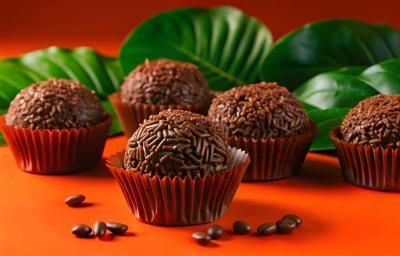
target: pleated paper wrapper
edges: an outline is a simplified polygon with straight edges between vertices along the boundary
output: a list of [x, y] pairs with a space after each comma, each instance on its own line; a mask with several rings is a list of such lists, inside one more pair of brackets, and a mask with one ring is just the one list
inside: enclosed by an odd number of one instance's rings
[[188, 110], [194, 113], [204, 114], [207, 110], [199, 107], [193, 106], [193, 108], [187, 109], [177, 106], [176, 107], [161, 105], [153, 104], [133, 103], [124, 103], [121, 101], [120, 92], [116, 92], [109, 96], [109, 99], [116, 112], [116, 114], [122, 126], [125, 136], [129, 137], [138, 129], [140, 124], [151, 115], [157, 114], [162, 111], [171, 108], [179, 109]]
[[228, 141], [231, 146], [243, 149], [249, 154], [251, 161], [249, 166], [243, 178], [243, 181], [255, 182], [260, 181], [270, 181], [289, 177], [297, 173], [301, 168], [309, 149], [316, 131], [316, 127], [313, 123], [312, 129], [302, 134], [295, 136], [272, 139], [259, 139], [235, 137], [228, 138]]
[[372, 189], [386, 191], [400, 191], [400, 148], [387, 148], [380, 146], [362, 145], [354, 144], [347, 142], [340, 137], [339, 129], [337, 128], [331, 131], [330, 136], [336, 147], [341, 169], [344, 179], [353, 184], [359, 186]]
[[27, 172], [37, 174], [67, 174], [95, 168], [101, 159], [105, 143], [112, 120], [111, 115], [103, 122], [87, 128], [54, 130], [45, 129], [41, 130], [35, 130], [27, 128], [16, 128], [5, 124], [5, 116], [0, 116], [0, 126], [7, 143], [11, 149], [19, 168]]
[[147, 174], [141, 174], [133, 170], [125, 170], [123, 166], [124, 152], [117, 153], [110, 158], [107, 162], [108, 167], [117, 181], [132, 212], [140, 221], [151, 224], [158, 225], [180, 226], [200, 224], [212, 222], [216, 220], [223, 215], [228, 208], [237, 190], [241, 180], [250, 160], [248, 154], [241, 150], [232, 148], [233, 158], [229, 169], [216, 174], [203, 177], [187, 177], [183, 178], [179, 177], [161, 177], [157, 175], [152, 177]]

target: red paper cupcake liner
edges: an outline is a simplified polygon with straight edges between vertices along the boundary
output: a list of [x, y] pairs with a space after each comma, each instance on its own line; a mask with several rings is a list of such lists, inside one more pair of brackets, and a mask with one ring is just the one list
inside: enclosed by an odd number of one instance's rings
[[202, 178], [198, 177], [193, 178], [187, 177], [184, 178], [178, 177], [173, 178], [156, 176], [151, 177], [147, 174], [141, 174], [132, 170], [125, 170], [123, 166], [124, 152], [117, 153], [110, 158], [107, 162], [108, 167], [117, 181], [132, 212], [140, 221], [156, 225], [192, 225], [213, 222], [223, 215], [228, 208], [236, 192], [241, 180], [250, 160], [248, 154], [241, 150], [237, 149], [232, 149], [232, 153], [235, 155], [231, 168], [214, 175], [206, 176]]
[[341, 169], [344, 179], [353, 184], [363, 187], [377, 190], [388, 191], [400, 191], [400, 148], [385, 148], [381, 146], [362, 145], [354, 144], [344, 141], [340, 136], [339, 129], [337, 128], [330, 131], [330, 137], [333, 141], [336, 147]]
[[87, 128], [54, 130], [45, 129], [41, 130], [34, 130], [27, 128], [17, 128], [10, 126], [5, 123], [5, 116], [0, 116], [0, 127], [8, 145], [10, 146], [19, 168], [27, 172], [37, 174], [63, 174], [72, 173], [89, 169], [96, 167], [101, 158], [108, 132], [112, 122], [111, 115], [102, 123]]
[[249, 166], [243, 178], [243, 181], [268, 181], [290, 177], [297, 173], [301, 168], [314, 136], [316, 132], [316, 127], [313, 123], [312, 129], [302, 134], [295, 136], [272, 139], [258, 139], [248, 138], [232, 137], [228, 138], [228, 141], [231, 146], [243, 149], [250, 155], [251, 161]]
[[[121, 124], [124, 131], [125, 135], [129, 137], [138, 129], [140, 124], [151, 115], [156, 114], [171, 107], [171, 106], [148, 104], [136, 103], [132, 104], [126, 103], [121, 102], [120, 96], [120, 92], [116, 92], [109, 96], [109, 99], [116, 112], [116, 114]], [[197, 113], [204, 114], [208, 110], [195, 106], [193, 108], [187, 109], [177, 106], [173, 108], [188, 110], [192, 112]]]

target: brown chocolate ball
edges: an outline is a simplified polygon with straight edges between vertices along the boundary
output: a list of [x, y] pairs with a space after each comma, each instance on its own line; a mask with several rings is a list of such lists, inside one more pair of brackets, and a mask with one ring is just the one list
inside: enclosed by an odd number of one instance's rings
[[198, 68], [193, 64], [164, 59], [148, 61], [140, 65], [127, 76], [124, 83], [121, 88], [121, 101], [124, 103], [134, 103], [155, 104], [169, 106], [173, 108], [181, 108], [189, 110], [193, 108], [207, 109], [211, 100], [211, 95], [206, 80]]
[[298, 135], [308, 131], [311, 127], [311, 122], [299, 100], [296, 99], [286, 88], [274, 83], [263, 83], [253, 84], [235, 88], [218, 95], [213, 100], [208, 115], [213, 122], [224, 130], [227, 136], [234, 136], [258, 139], [273, 138]]
[[343, 139], [348, 142], [356, 144], [368, 144], [377, 146], [394, 147], [400, 146], [400, 95], [385, 95], [381, 94], [366, 99], [362, 101], [352, 109], [349, 112], [345, 117], [340, 127], [340, 132]]
[[5, 118], [6, 124], [12, 126], [19, 128], [44, 129], [68, 129], [92, 126], [105, 120], [107, 115], [101, 104], [100, 100], [95, 94], [76, 82], [62, 79], [50, 79], [46, 81], [36, 83], [20, 91], [11, 103]]
[[147, 173], [151, 175], [190, 177], [210, 175], [226, 169], [230, 160], [231, 152], [222, 132], [218, 128], [214, 127], [211, 121], [204, 116], [181, 110], [172, 110], [161, 111], [158, 115], [153, 115], [142, 123], [129, 140], [124, 160], [124, 167], [128, 170], [132, 169], [141, 173]]

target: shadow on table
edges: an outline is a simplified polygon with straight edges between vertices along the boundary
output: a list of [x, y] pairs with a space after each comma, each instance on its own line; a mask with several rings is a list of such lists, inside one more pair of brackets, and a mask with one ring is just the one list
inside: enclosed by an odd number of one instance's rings
[[296, 187], [303, 186], [309, 188], [316, 188], [318, 189], [322, 187], [325, 188], [338, 188], [346, 186], [346, 182], [343, 180], [340, 169], [337, 157], [317, 154], [310, 154], [304, 163], [302, 170], [293, 178], [288, 180], [296, 183]]
[[113, 178], [112, 175], [105, 164], [105, 159], [103, 158], [96, 168], [91, 170], [85, 171], [81, 173], [75, 174], [78, 176], [84, 178], [91, 178], [89, 179], [96, 178], [101, 178], [99, 179], [106, 178], [111, 179]]
[[243, 184], [249, 184], [256, 187], [269, 187], [284, 188], [288, 190], [294, 189], [296, 190], [300, 189], [305, 190], [336, 189], [334, 190], [349, 188], [347, 183], [343, 180], [339, 166], [337, 157], [318, 154], [309, 154], [302, 168], [296, 176], [272, 181], [262, 182], [246, 182]]

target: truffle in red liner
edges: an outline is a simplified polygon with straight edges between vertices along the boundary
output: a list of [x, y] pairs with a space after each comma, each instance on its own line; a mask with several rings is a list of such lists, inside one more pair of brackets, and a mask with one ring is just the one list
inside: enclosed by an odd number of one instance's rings
[[213, 100], [208, 115], [211, 120], [224, 131], [231, 146], [238, 147], [248, 152], [251, 158], [251, 163], [244, 177], [244, 181], [266, 181], [288, 177], [294, 175], [301, 167], [316, 131], [316, 127], [307, 116], [302, 105], [286, 88], [274, 83], [263, 83], [248, 85], [232, 89], [217, 95]]
[[152, 61], [146, 60], [144, 64], [140, 65], [127, 76], [124, 83], [121, 87], [121, 92], [117, 92], [110, 96], [110, 100], [124, 129], [125, 134], [130, 137], [143, 121], [152, 114], [156, 114], [161, 111], [168, 108], [189, 110], [193, 112], [202, 114], [206, 113], [211, 102], [212, 94], [209, 89], [205, 78], [200, 71], [195, 65], [188, 63], [164, 59], [159, 59]]
[[238, 187], [249, 162], [249, 157], [244, 151], [229, 147], [219, 129], [214, 127], [206, 117], [186, 111], [176, 110], [168, 110], [152, 116], [142, 124], [129, 140], [127, 150], [111, 157], [108, 161], [107, 165], [119, 184], [127, 202], [135, 216], [143, 222], [160, 225], [190, 225], [211, 222], [219, 218], [229, 206]]
[[20, 92], [11, 103], [7, 114], [0, 119], [0, 126], [5, 138], [13, 153], [20, 168], [25, 171], [38, 174], [64, 174], [93, 168], [97, 165], [101, 158], [107, 134], [112, 122], [111, 116], [106, 113], [96, 95], [76, 82], [62, 79], [51, 79], [34, 84]]
[[346, 115], [340, 127], [332, 130], [330, 136], [336, 146], [339, 159], [343, 175], [346, 180], [356, 185], [368, 188], [387, 191], [400, 191], [400, 148], [400, 95], [378, 95], [363, 100]]

